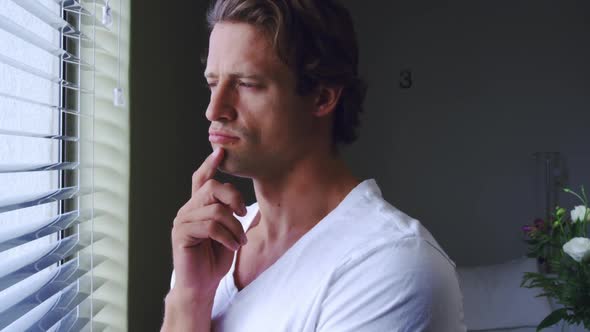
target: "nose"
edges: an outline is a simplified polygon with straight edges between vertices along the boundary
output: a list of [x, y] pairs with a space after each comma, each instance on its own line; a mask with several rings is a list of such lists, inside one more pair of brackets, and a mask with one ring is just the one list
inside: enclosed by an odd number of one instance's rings
[[226, 122], [234, 120], [237, 115], [234, 105], [234, 98], [232, 88], [227, 84], [218, 83], [218, 85], [211, 90], [210, 101], [206, 111], [206, 118], [211, 122], [215, 121], [222, 122]]

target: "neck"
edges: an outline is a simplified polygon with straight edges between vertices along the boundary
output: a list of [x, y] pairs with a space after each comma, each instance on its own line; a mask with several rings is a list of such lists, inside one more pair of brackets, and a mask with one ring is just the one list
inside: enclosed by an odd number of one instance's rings
[[344, 198], [360, 181], [354, 177], [349, 169], [342, 160], [332, 154], [324, 156], [307, 158], [300, 160], [283, 174], [264, 179], [258, 178], [253, 179], [256, 196], [259, 207], [259, 221], [255, 227], [259, 227], [266, 241], [280, 241], [295, 235], [304, 233], [315, 225], [339, 204]]

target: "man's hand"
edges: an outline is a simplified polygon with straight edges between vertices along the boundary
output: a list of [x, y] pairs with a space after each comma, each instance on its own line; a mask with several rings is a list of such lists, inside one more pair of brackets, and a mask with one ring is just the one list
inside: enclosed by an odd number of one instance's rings
[[[220, 281], [229, 270], [233, 260], [234, 252], [246, 243], [246, 236], [240, 223], [232, 213], [242, 216], [246, 214], [245, 204], [240, 193], [230, 184], [223, 184], [213, 179], [217, 168], [224, 156], [224, 151], [219, 147], [210, 155], [193, 175], [192, 182], [192, 197], [177, 213], [172, 231], [172, 244], [175, 273], [175, 286], [166, 299], [166, 317], [163, 330], [167, 326], [197, 326], [199, 322], [187, 322], [178, 325], [180, 319], [207, 320], [207, 326], [210, 320], [211, 308], [217, 287]], [[187, 309], [193, 307], [197, 312], [190, 313], [192, 309], [186, 310], [186, 315], [176, 312], [180, 308]], [[170, 321], [170, 316], [174, 317], [174, 325]], [[176, 311], [173, 315], [167, 311]]]
[[222, 184], [213, 179], [217, 168], [224, 156], [224, 151], [220, 147], [210, 155], [193, 175], [192, 184], [192, 198], [179, 210], [175, 219], [172, 234], [173, 256], [176, 279], [175, 286], [191, 292], [195, 292], [200, 296], [214, 296], [216, 288], [223, 277], [230, 269], [234, 253], [242, 245], [246, 242], [245, 234], [239, 221], [233, 216], [234, 212], [239, 215], [246, 215], [246, 210], [241, 194], [230, 184]]

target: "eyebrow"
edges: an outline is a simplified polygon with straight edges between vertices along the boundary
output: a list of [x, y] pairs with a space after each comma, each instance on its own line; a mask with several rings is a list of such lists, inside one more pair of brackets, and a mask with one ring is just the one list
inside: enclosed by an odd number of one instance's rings
[[[262, 80], [263, 76], [256, 74], [249, 74], [238, 72], [234, 73], [229, 74], [229, 77], [234, 78], [242, 78], [251, 79]], [[218, 75], [214, 73], [205, 73], [204, 78], [214, 79], [218, 78]]]

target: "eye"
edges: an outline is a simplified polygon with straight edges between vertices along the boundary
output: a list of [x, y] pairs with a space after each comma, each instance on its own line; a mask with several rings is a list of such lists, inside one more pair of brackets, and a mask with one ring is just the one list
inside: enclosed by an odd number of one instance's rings
[[256, 88], [257, 86], [256, 84], [240, 81], [239, 83], [238, 81], [238, 86], [248, 88]]
[[215, 82], [208, 82], [204, 84], [206, 88], [209, 88], [207, 89], [212, 90], [215, 86], [216, 88], [217, 83]]

